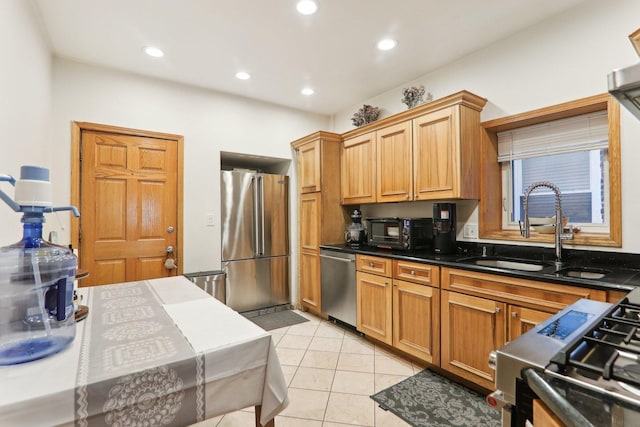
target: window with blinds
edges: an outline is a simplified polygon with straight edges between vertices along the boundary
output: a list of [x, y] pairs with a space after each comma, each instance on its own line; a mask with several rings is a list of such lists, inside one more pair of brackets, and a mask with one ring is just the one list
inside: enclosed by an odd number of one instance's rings
[[[498, 133], [498, 160], [501, 164], [503, 175], [503, 228], [517, 228], [517, 222], [524, 218], [523, 205], [523, 192], [531, 184], [537, 181], [549, 181], [558, 186], [561, 192], [563, 215], [569, 218], [570, 223], [592, 231], [605, 232], [608, 228], [608, 204], [609, 196], [607, 151], [608, 147], [608, 120], [606, 111], [602, 111]], [[546, 217], [555, 215], [555, 195], [544, 187], [534, 191], [529, 198], [529, 215], [533, 217]]]

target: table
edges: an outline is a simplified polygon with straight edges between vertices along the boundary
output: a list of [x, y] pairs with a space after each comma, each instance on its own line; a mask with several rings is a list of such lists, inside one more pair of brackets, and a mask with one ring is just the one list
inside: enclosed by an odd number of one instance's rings
[[288, 405], [287, 387], [270, 334], [209, 295], [183, 276], [78, 289], [84, 304], [89, 307], [89, 317], [77, 324], [75, 341], [60, 353], [43, 359], [18, 365], [0, 367], [0, 426], [71, 426], [152, 425], [183, 426], [247, 407], [256, 406], [256, 425], [273, 425], [273, 418]]

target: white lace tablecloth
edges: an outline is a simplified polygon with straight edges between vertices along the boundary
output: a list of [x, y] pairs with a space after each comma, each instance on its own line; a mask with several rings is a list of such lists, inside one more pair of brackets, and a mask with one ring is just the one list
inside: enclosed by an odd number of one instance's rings
[[60, 353], [40, 360], [18, 365], [0, 367], [0, 426], [108, 426], [143, 425], [182, 426], [247, 407], [261, 405], [261, 423], [266, 424], [288, 405], [287, 388], [270, 334], [207, 294], [182, 276], [169, 278], [79, 289], [85, 303], [89, 308], [89, 318], [77, 324], [76, 337], [72, 345]]

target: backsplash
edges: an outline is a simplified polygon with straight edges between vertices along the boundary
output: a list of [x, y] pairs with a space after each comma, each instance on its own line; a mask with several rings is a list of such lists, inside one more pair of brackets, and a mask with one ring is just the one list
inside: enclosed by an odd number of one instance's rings
[[[510, 245], [476, 242], [466, 242], [458, 241], [458, 254], [461, 255], [477, 256], [482, 255], [484, 247], [488, 256], [504, 256], [516, 258], [521, 258], [534, 259], [544, 261], [555, 261], [555, 255], [554, 248], [532, 246]], [[563, 250], [563, 260], [567, 263], [596, 266], [607, 266], [640, 270], [640, 254], [617, 252], [611, 252], [584, 250], [569, 249], [565, 247]]]

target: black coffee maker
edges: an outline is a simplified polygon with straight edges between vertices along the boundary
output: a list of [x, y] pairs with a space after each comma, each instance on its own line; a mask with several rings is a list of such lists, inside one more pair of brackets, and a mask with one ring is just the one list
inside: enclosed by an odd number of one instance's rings
[[452, 203], [433, 203], [433, 225], [434, 229], [433, 236], [433, 246], [434, 252], [441, 254], [448, 254], [455, 253], [456, 249], [456, 205]]

